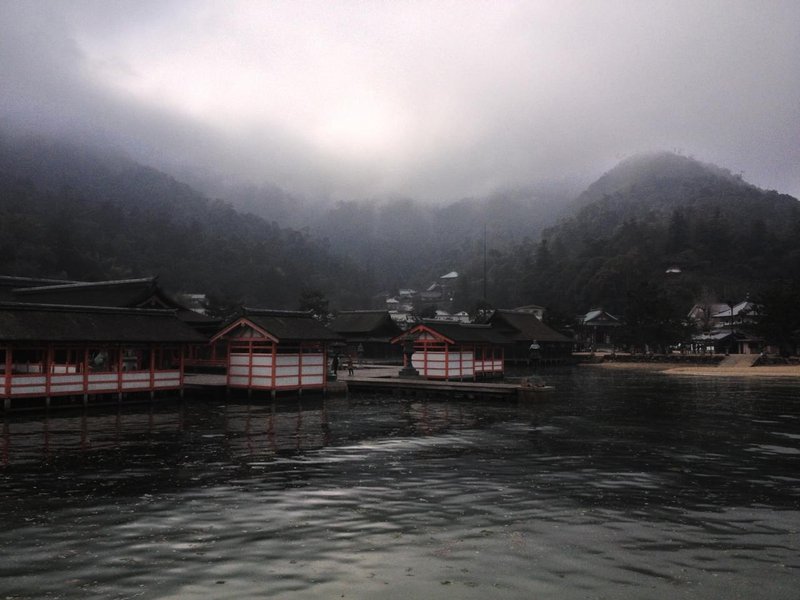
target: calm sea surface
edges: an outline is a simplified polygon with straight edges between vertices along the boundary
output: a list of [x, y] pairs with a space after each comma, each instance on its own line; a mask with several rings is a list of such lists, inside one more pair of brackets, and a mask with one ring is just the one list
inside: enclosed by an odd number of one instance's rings
[[455, 402], [374, 395], [278, 401], [157, 401], [155, 405], [7, 417], [0, 442], [0, 598], [421, 598], [639, 599], [643, 598], [796, 599], [800, 593], [800, 382], [681, 378], [581, 368], [544, 373], [558, 389], [535, 403]]

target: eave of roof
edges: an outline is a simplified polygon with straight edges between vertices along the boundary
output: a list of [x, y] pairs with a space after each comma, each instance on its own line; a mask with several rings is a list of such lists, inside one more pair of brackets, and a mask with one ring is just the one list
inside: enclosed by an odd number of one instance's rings
[[126, 308], [20, 303], [1, 303], [0, 308], [0, 340], [8, 342], [97, 342], [112, 343], [116, 342], [141, 343], [203, 343], [207, 340], [189, 326], [178, 319], [174, 310], [132, 309]]

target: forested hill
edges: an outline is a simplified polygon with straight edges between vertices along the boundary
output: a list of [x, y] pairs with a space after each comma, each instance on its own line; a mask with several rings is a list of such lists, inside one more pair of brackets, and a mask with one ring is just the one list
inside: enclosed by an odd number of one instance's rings
[[[364, 265], [382, 290], [395, 290], [401, 287], [425, 287], [443, 274], [454, 270], [462, 272], [483, 256], [484, 233], [492, 248], [508, 248], [526, 238], [537, 238], [545, 227], [556, 222], [570, 199], [561, 187], [556, 186], [498, 192], [485, 198], [471, 198], [444, 205], [427, 204], [409, 199], [341, 202], [324, 213], [313, 229], [318, 237], [328, 239], [333, 250]], [[462, 299], [465, 307], [478, 298], [474, 293]]]
[[336, 303], [346, 306], [366, 305], [372, 286], [359, 269], [345, 259], [335, 256], [324, 244], [311, 239], [310, 234], [277, 226], [253, 215], [240, 213], [226, 202], [208, 199], [188, 186], [159, 171], [138, 164], [123, 157], [102, 154], [80, 147], [39, 139], [0, 135], [0, 274], [94, 280], [159, 275], [163, 284], [174, 291], [204, 291], [222, 300], [296, 309], [302, 290], [321, 289]]
[[623, 315], [635, 303], [661, 304], [685, 311], [703, 297], [720, 301], [755, 296], [764, 286], [778, 279], [800, 279], [800, 203], [790, 196], [756, 188], [726, 170], [675, 154], [663, 153], [640, 156], [626, 160], [592, 184], [576, 201], [574, 215], [545, 231], [539, 244], [518, 245], [504, 260], [507, 271], [525, 273], [515, 284], [513, 301], [542, 303], [569, 312], [581, 312], [598, 305]]

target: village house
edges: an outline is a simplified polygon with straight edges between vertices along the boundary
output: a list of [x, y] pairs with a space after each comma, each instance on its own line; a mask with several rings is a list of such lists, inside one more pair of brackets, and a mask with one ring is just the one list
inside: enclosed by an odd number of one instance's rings
[[342, 342], [343, 338], [316, 320], [311, 312], [283, 311], [243, 308], [239, 314], [211, 338], [212, 345], [223, 344], [227, 355], [226, 361], [227, 373], [226, 383], [228, 387], [252, 390], [268, 390], [274, 395], [275, 391], [286, 390], [301, 391], [311, 389], [326, 390], [328, 381], [328, 353], [329, 345]]
[[695, 304], [688, 314], [689, 319], [693, 321], [700, 332], [692, 336], [691, 349], [696, 352], [713, 353], [748, 354], [760, 353], [766, 347], [763, 339], [750, 333], [747, 329], [754, 323], [758, 313], [758, 306], [748, 300], [736, 303], [717, 303]]
[[509, 340], [489, 326], [448, 322], [426, 321], [413, 327], [393, 340], [394, 343], [402, 344], [409, 340], [413, 340], [414, 352], [412, 359], [412, 366], [417, 369], [422, 377], [429, 379], [460, 380], [473, 380], [483, 377], [502, 376], [504, 369], [504, 352]]
[[614, 349], [616, 333], [622, 324], [619, 318], [609, 313], [601, 308], [595, 308], [578, 318], [578, 325], [577, 330], [579, 347], [584, 350], [593, 351], [602, 349], [609, 350]]

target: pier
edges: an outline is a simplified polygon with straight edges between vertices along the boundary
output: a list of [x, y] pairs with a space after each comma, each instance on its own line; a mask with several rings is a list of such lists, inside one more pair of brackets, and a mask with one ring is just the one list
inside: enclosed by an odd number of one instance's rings
[[[378, 391], [392, 393], [407, 393], [426, 396], [445, 396], [462, 399], [494, 398], [499, 399], [515, 399], [529, 396], [531, 389], [522, 387], [521, 384], [487, 380], [483, 381], [452, 381], [399, 377], [399, 366], [371, 366], [358, 367], [353, 376], [341, 371], [337, 374], [337, 379], [328, 383], [327, 392], [335, 394], [353, 391]], [[185, 378], [186, 387], [190, 389], [219, 390], [225, 389], [225, 375], [187, 374]]]
[[346, 384], [348, 391], [380, 391], [394, 393], [408, 393], [427, 396], [445, 396], [463, 399], [491, 398], [500, 399], [514, 399], [528, 397], [531, 390], [518, 384], [487, 380], [481, 381], [457, 381], [431, 380], [419, 378], [398, 377], [399, 367], [366, 367], [358, 369], [354, 375], [339, 374], [339, 380]]

